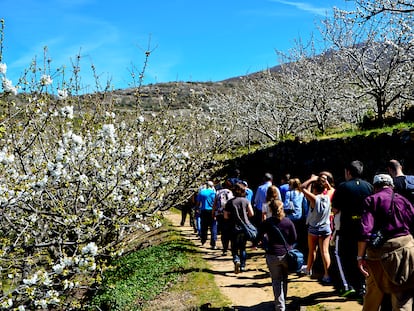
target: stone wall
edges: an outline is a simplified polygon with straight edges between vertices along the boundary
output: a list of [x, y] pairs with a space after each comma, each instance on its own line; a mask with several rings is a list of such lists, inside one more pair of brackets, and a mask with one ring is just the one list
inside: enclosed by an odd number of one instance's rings
[[361, 160], [364, 164], [364, 178], [371, 182], [374, 175], [379, 172], [385, 172], [385, 163], [391, 159], [396, 159], [402, 162], [405, 174], [414, 174], [414, 128], [409, 129], [397, 130], [391, 133], [381, 134], [374, 132], [367, 136], [356, 136], [351, 138], [337, 139], [316, 140], [305, 143], [298, 141], [289, 141], [278, 144], [270, 148], [258, 151], [237, 159], [226, 166], [225, 173], [231, 172], [235, 168], [239, 168], [243, 179], [247, 180], [250, 186], [254, 190], [261, 182], [264, 173], [269, 172], [273, 174], [277, 185], [281, 176], [287, 172], [303, 181], [309, 177], [312, 173], [316, 174], [323, 170], [328, 170], [334, 175], [335, 185], [344, 180], [344, 165], [353, 160]]

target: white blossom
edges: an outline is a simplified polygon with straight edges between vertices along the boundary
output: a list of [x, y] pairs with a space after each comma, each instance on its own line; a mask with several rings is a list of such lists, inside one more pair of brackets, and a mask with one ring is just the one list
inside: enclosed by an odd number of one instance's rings
[[113, 112], [105, 112], [105, 115], [110, 118], [114, 119], [116, 116], [117, 115]]
[[67, 98], [68, 96], [68, 91], [65, 89], [58, 89], [57, 94], [57, 96], [59, 100], [63, 100]]
[[94, 208], [93, 213], [96, 217], [97, 216], [100, 220], [101, 219], [104, 217], [104, 214], [101, 210], [95, 209]]
[[83, 184], [87, 186], [88, 184], [89, 186], [89, 179], [87, 175], [83, 174], [82, 173], [79, 177], [79, 181]]
[[49, 85], [53, 83], [53, 81], [50, 76], [51, 75], [42, 75], [40, 81], [43, 86]]
[[7, 65], [4, 63], [0, 63], [0, 74], [1, 74], [5, 75], [7, 71]]
[[36, 214], [31, 214], [28, 218], [28, 219], [31, 223], [35, 223], [36, 222], [38, 218]]
[[135, 149], [134, 146], [127, 144], [129, 145], [126, 145], [121, 153], [121, 155], [123, 158], [127, 158], [131, 156]]
[[162, 227], [162, 222], [158, 219], [154, 222], [153, 226], [156, 228], [158, 228]]
[[143, 165], [139, 165], [137, 168], [137, 175], [139, 176], [143, 176], [146, 172], [146, 167]]
[[63, 282], [64, 286], [64, 290], [69, 289], [73, 289], [75, 285], [73, 282], [69, 281], [66, 278]]
[[57, 178], [61, 176], [62, 176], [63, 170], [63, 164], [59, 162], [57, 163], [48, 163], [47, 166], [51, 176]]
[[115, 128], [113, 124], [104, 124], [102, 127], [101, 133], [103, 137], [112, 141], [114, 141], [115, 137]]
[[47, 307], [47, 301], [44, 299], [40, 299], [42, 300], [35, 300], [35, 306], [39, 306], [44, 309], [48, 308]]
[[80, 135], [72, 134], [71, 139], [72, 137], [72, 140], [75, 144], [79, 146], [83, 145], [84, 142], [82, 137]]
[[0, 151], [0, 163], [4, 164], [5, 165], [9, 164], [14, 162], [14, 154], [10, 153], [5, 150], [1, 150], [3, 151]]
[[3, 309], [7, 309], [11, 307], [13, 303], [13, 301], [10, 306], [10, 300], [12, 299], [7, 299], [9, 300], [2, 301], [2, 304], [1, 302], [0, 307]]
[[84, 196], [83, 195], [79, 195], [78, 198], [79, 202], [81, 203], [85, 203], [85, 201], [86, 201]]
[[96, 264], [94, 260], [93, 263], [92, 261], [88, 268], [89, 271], [95, 271], [96, 269]]
[[46, 298], [49, 298], [49, 303], [52, 304], [58, 304], [60, 301], [61, 300], [57, 297], [59, 297], [59, 293], [55, 290], [49, 290], [46, 294]]
[[68, 267], [73, 265], [74, 263], [74, 262], [73, 258], [65, 257], [61, 260], [61, 261], [64, 266]]
[[43, 274], [44, 278], [42, 283], [44, 283], [42, 284], [46, 286], [50, 286], [54, 283], [52, 281], [47, 274]]
[[92, 256], [96, 256], [98, 252], [98, 249], [97, 245], [93, 242], [91, 242], [86, 245], [86, 246], [82, 248], [82, 254], [88, 254], [88, 253], [92, 255]]
[[2, 80], [2, 86], [5, 92], [7, 92], [11, 93], [15, 95], [17, 95], [17, 88], [13, 86], [13, 84], [11, 80], [4, 78]]
[[161, 177], [160, 179], [160, 183], [164, 185], [168, 184], [169, 183], [169, 179], [164, 177]]
[[31, 278], [27, 279], [23, 279], [23, 283], [27, 285], [34, 285], [36, 284], [38, 280], [38, 276], [36, 272]]
[[60, 264], [57, 264], [52, 267], [53, 271], [57, 274], [62, 274], [62, 271], [63, 273], [65, 267], [63, 266], [65, 265], [63, 265], [59, 263]]
[[62, 108], [61, 108], [60, 112], [62, 116], [69, 119], [73, 119], [73, 106], [66, 106]]

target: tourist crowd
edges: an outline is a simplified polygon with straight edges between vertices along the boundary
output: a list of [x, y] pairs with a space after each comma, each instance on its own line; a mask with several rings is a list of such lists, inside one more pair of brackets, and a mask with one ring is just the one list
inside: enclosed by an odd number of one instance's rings
[[[333, 174], [326, 170], [312, 175], [302, 182], [299, 178], [285, 174], [277, 184], [270, 173], [264, 174], [262, 182], [254, 192], [242, 178], [239, 170], [220, 184], [208, 181], [198, 189], [183, 208], [181, 225], [185, 224], [186, 216], [190, 214], [190, 224], [204, 245], [209, 241], [210, 249], [217, 250], [217, 240], [220, 236], [222, 256], [227, 256], [230, 250], [236, 275], [247, 270], [247, 244], [256, 249], [263, 249], [271, 279], [274, 296], [275, 310], [286, 310], [286, 300], [288, 293], [288, 270], [286, 245], [297, 248], [307, 256], [306, 264], [297, 272], [299, 276], [317, 278], [322, 284], [334, 286], [340, 296], [360, 301], [365, 311], [386, 310], [413, 310], [414, 282], [414, 241], [412, 235], [414, 231], [414, 192], [409, 183], [411, 175], [404, 175], [400, 161], [391, 160], [373, 177], [372, 182], [363, 179], [363, 162], [356, 160], [344, 166], [344, 181], [335, 186]], [[255, 239], [249, 240], [245, 227], [253, 224], [259, 231]]]

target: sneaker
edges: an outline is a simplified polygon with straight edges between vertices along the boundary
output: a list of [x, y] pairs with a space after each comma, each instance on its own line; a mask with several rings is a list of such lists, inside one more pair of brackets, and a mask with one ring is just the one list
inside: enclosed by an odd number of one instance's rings
[[324, 277], [321, 279], [321, 283], [324, 285], [328, 285], [332, 284], [332, 281], [330, 277], [328, 276], [329, 277]]
[[345, 289], [340, 292], [340, 296], [345, 298], [347, 297], [351, 297], [355, 295], [356, 291], [352, 288], [347, 290]]
[[307, 265], [303, 265], [299, 271], [298, 274], [303, 275], [311, 276], [312, 273], [309, 270], [308, 272]]
[[237, 274], [240, 272], [240, 261], [239, 263], [238, 261], [234, 263], [234, 273]]
[[213, 250], [216, 250], [217, 249], [216, 245], [215, 245], [211, 246], [212, 251]]
[[245, 272], [246, 271], [246, 267], [245, 266], [241, 266], [240, 268], [240, 272]]
[[223, 251], [222, 254], [222, 256], [227, 256], [227, 251]]

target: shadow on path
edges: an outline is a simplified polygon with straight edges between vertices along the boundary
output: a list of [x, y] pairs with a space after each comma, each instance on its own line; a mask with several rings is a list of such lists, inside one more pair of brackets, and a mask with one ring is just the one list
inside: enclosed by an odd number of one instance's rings
[[[182, 236], [191, 241], [198, 247], [195, 252], [200, 253], [209, 263], [209, 268], [202, 270], [205, 272], [214, 275], [217, 284], [221, 290], [233, 303], [233, 307], [214, 308], [209, 303], [198, 307], [197, 311], [274, 311], [273, 293], [270, 276], [265, 261], [264, 251], [261, 249], [256, 250], [249, 248], [247, 250], [248, 256], [246, 272], [235, 274], [231, 255], [222, 256], [220, 237], [217, 244], [218, 249], [211, 249], [208, 242], [202, 246], [200, 240], [191, 227], [175, 225], [180, 228]], [[286, 308], [287, 311], [306, 311], [308, 306], [313, 310], [328, 310], [357, 311], [362, 309], [361, 305], [355, 301], [347, 300], [339, 296], [332, 286], [322, 286], [317, 280], [304, 276], [300, 276], [293, 274], [289, 276], [288, 286], [289, 286]]]

